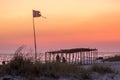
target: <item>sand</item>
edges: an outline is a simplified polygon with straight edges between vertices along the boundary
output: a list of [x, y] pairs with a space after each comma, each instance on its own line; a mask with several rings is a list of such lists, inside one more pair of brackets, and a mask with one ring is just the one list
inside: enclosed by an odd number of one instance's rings
[[[102, 75], [97, 73], [91, 74], [93, 75], [93, 79], [91, 80], [120, 80], [120, 62], [105, 62], [101, 63], [98, 64], [109, 67], [113, 69], [116, 73], [106, 74], [102, 74]], [[89, 67], [91, 66], [87, 66], [87, 68]]]

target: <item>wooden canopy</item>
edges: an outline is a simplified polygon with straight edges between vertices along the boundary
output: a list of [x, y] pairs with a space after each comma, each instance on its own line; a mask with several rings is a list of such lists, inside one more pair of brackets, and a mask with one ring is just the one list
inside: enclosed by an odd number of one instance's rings
[[97, 49], [84, 48], [74, 48], [72, 49], [61, 49], [61, 50], [46, 52], [49, 53], [53, 54], [62, 53], [72, 53], [83, 52], [92, 51], [96, 51]]

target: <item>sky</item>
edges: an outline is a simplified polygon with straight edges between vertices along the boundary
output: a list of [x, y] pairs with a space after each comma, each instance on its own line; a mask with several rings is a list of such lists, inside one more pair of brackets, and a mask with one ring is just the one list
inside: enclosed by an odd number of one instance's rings
[[43, 16], [48, 17], [45, 19], [41, 17], [37, 18], [34, 18], [35, 22], [36, 33], [37, 39], [37, 50], [39, 53], [42, 52], [52, 50], [62, 49], [67, 48], [79, 48], [83, 47], [88, 48], [97, 48], [99, 52], [100, 51], [116, 52], [120, 52], [120, 1], [118, 0], [0, 0], [0, 53], [11, 53], [15, 52], [16, 49], [22, 45], [25, 45], [30, 48], [34, 50], [33, 35], [33, 24], [32, 20], [33, 20], [32, 14], [32, 10], [39, 10]]

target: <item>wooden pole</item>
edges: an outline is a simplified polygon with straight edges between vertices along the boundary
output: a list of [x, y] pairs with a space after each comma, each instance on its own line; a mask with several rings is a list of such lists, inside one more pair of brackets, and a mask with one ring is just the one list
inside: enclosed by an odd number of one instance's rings
[[93, 62], [93, 52], [91, 50], [91, 65]]
[[35, 63], [37, 60], [37, 49], [36, 38], [35, 25], [34, 20], [34, 16], [33, 18], [33, 26], [34, 38], [34, 43], [35, 55]]
[[71, 58], [73, 64], [73, 54], [75, 53], [72, 53], [72, 57]]
[[53, 62], [55, 62], [55, 54], [52, 54], [53, 58]]
[[98, 59], [97, 61], [98, 57], [98, 50], [96, 50], [96, 56], [97, 54], [96, 59], [98, 64]]
[[49, 62], [51, 62], [51, 53], [49, 53]]
[[80, 52], [80, 64], [82, 64], [82, 52]]
[[65, 53], [66, 55], [65, 54], [66, 60], [67, 62], [67, 53]]
[[83, 52], [83, 64], [85, 64], [85, 52]]
[[78, 63], [80, 63], [80, 53], [78, 51]]
[[47, 62], [47, 59], [46, 61], [47, 57], [47, 52], [45, 52], [45, 62]]
[[69, 64], [70, 62], [70, 53], [68, 53], [69, 55]]
[[89, 61], [88, 60], [89, 63], [90, 65], [90, 51], [87, 53], [89, 54], [89, 58], [88, 59]]
[[75, 63], [77, 63], [77, 54], [75, 52]]

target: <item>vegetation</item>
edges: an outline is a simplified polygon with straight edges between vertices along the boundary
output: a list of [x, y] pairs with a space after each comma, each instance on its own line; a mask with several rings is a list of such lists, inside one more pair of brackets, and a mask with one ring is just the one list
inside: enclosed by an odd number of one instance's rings
[[100, 74], [113, 73], [115, 72], [110, 68], [106, 66], [100, 65], [93, 65], [90, 69], [91, 71], [100, 73]]
[[55, 62], [49, 62], [45, 63], [37, 62], [33, 62], [33, 60], [28, 57], [25, 56], [21, 51], [22, 47], [18, 50], [17, 50], [12, 60], [7, 64], [1, 65], [0, 68], [0, 74], [5, 75], [15, 75], [24, 76], [29, 78], [29, 80], [33, 80], [33, 78], [39, 76], [39, 77], [42, 76], [50, 77], [54, 78], [58, 78], [62, 76], [63, 77], [76, 77], [82, 79], [80, 80], [84, 80], [91, 79], [91, 73], [93, 72], [97, 72], [103, 74], [108, 73], [112, 73], [114, 72], [111, 68], [103, 66], [98, 65], [94, 65], [90, 68], [86, 69], [81, 67], [79, 64], [75, 64], [61, 63], [57, 61]]
[[0, 67], [0, 73], [3, 74], [14, 75], [29, 76], [27, 75], [32, 76], [45, 76], [50, 77], [57, 78], [61, 76], [74, 77], [81, 77], [83, 79], [90, 78], [90, 72], [89, 72], [86, 70], [80, 67], [77, 67], [79, 66], [74, 64], [60, 63], [56, 62], [50, 63], [44, 63], [36, 62], [34, 63], [30, 61], [31, 60], [25, 58], [22, 56], [15, 56], [9, 63], [4, 65]]
[[18, 50], [17, 54], [16, 52], [12, 60], [8, 63], [1, 66], [0, 67], [0, 74], [4, 75], [8, 74], [6, 75], [17, 75], [21, 76], [30, 77], [31, 79], [32, 75], [34, 77], [40, 76], [38, 77], [43, 76], [45, 76], [54, 78], [58, 78], [62, 76], [65, 77], [63, 76], [68, 77], [78, 77], [82, 79], [89, 79], [90, 77], [90, 72], [83, 68], [78, 65], [74, 64], [62, 63], [57, 62], [53, 62], [49, 63], [50, 62], [45, 63], [37, 62], [33, 62], [32, 60], [25, 56]]
[[120, 61], [120, 56], [117, 55], [106, 59], [103, 60], [105, 61], [111, 61], [109, 62], [116, 61]]

